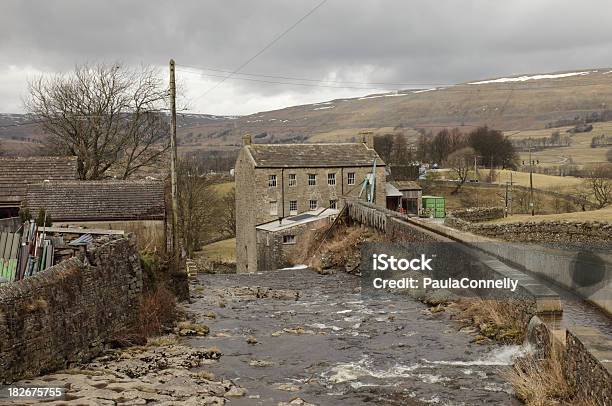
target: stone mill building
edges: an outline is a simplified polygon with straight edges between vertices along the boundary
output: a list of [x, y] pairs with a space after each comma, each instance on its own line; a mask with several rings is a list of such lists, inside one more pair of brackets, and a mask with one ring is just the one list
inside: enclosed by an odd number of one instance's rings
[[[327, 208], [341, 210], [344, 197], [358, 197], [362, 191], [362, 185], [366, 179], [372, 179], [370, 175], [376, 163], [374, 204], [385, 207], [385, 164], [374, 149], [372, 134], [363, 136], [362, 142], [351, 143], [315, 144], [252, 144], [250, 136], [243, 137], [243, 146], [238, 157], [235, 169], [236, 191], [236, 250], [237, 272], [254, 272], [268, 269], [258, 269], [257, 236], [256, 227], [275, 221], [282, 223], [283, 219], [309, 212], [322, 211]], [[296, 244], [294, 238], [286, 244]], [[365, 191], [361, 197], [365, 199]]]

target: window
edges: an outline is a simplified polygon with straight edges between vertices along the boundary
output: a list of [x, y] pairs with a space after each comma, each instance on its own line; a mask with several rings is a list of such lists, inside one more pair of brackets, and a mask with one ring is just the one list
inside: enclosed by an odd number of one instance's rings
[[355, 173], [353, 172], [349, 172], [348, 175], [348, 185], [355, 185]]
[[271, 201], [270, 204], [270, 215], [277, 215], [278, 213], [278, 209], [277, 202], [275, 201]]
[[276, 187], [277, 185], [277, 179], [276, 175], [269, 175], [268, 180], [268, 186], [271, 187]]
[[315, 186], [316, 184], [316, 174], [309, 174], [308, 177], [308, 185], [311, 186]]
[[295, 244], [296, 242], [296, 240], [295, 235], [284, 235], [283, 238], [283, 244]]
[[288, 175], [289, 183], [289, 187], [293, 187], [297, 185], [297, 183], [296, 174], [290, 174]]
[[337, 200], [333, 199], [335, 200], [330, 200], [329, 203], [329, 208], [332, 209], [337, 209]]
[[297, 215], [298, 206], [296, 200], [291, 200], [293, 201], [289, 201], [289, 209], [290, 215]]
[[334, 173], [328, 173], [327, 178], [328, 176], [328, 185], [336, 185], [336, 174]]
[[317, 207], [317, 200], [309, 200], [309, 209], [311, 210], [315, 210]]

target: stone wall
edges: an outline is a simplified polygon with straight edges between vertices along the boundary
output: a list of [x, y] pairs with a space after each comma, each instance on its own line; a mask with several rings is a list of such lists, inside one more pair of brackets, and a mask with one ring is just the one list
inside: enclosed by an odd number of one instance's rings
[[565, 374], [569, 384], [578, 394], [581, 398], [593, 400], [595, 404], [603, 406], [612, 404], [612, 367], [609, 360], [612, 355], [612, 346], [609, 340], [596, 331], [589, 329], [579, 329], [575, 331], [568, 330], [566, 334], [566, 349]]
[[19, 217], [14, 217], [10, 218], [0, 219], [0, 232], [14, 232], [20, 227], [21, 223], [21, 222]]
[[[270, 231], [259, 229], [257, 231], [257, 243], [258, 267], [260, 271], [268, 271], [296, 265], [295, 261], [304, 257], [304, 252], [309, 245], [314, 241], [315, 234], [323, 229], [327, 229], [334, 220], [334, 217], [326, 217], [320, 219], [280, 230], [274, 231]], [[295, 243], [291, 244], [283, 244], [283, 238], [286, 234], [295, 236]]]
[[[331, 200], [337, 200], [337, 209], [342, 209], [341, 202], [344, 197], [357, 197], [361, 190], [361, 183], [372, 170], [372, 167], [279, 168], [255, 168], [253, 159], [245, 148], [241, 148], [236, 164], [236, 211], [238, 215], [236, 225], [236, 260], [238, 273], [255, 272], [260, 268], [257, 262], [255, 226], [290, 216], [289, 201], [297, 201], [297, 213], [310, 212], [309, 201], [316, 200], [319, 208], [329, 207]], [[386, 203], [385, 177], [386, 179], [385, 166], [376, 166], [376, 204], [384, 207]], [[336, 185], [328, 185], [327, 175], [331, 173], [336, 174]], [[316, 174], [316, 185], [308, 186], [308, 174]], [[276, 175], [276, 187], [268, 187], [269, 175]], [[289, 186], [289, 175], [296, 175], [296, 186]], [[348, 185], [348, 173], [354, 173], [355, 184]], [[271, 202], [276, 202], [277, 214], [271, 214]]]
[[470, 222], [482, 222], [502, 218], [505, 216], [505, 209], [502, 207], [474, 207], [476, 208], [471, 208], [459, 210], [455, 210], [451, 212], [451, 216]]
[[553, 341], [563, 353], [563, 373], [570, 387], [575, 394], [576, 399], [588, 399], [594, 404], [603, 406], [612, 404], [612, 366], [610, 362], [612, 355], [612, 342], [596, 329], [575, 326], [559, 335], [562, 331], [555, 331], [538, 317], [534, 316], [529, 323], [527, 334], [527, 342], [533, 346], [538, 357], [547, 357], [552, 350]]
[[32, 277], [0, 287], [0, 381], [9, 382], [23, 377], [34, 376], [87, 360], [97, 355], [117, 333], [133, 325], [138, 316], [142, 289], [142, 272], [134, 241], [125, 238], [117, 239], [103, 237], [91, 246], [86, 259], [72, 258]]
[[445, 218], [445, 224], [456, 229], [480, 235], [503, 240], [520, 242], [565, 243], [599, 243], [612, 241], [612, 224], [607, 222], [552, 221], [522, 222], [503, 224], [486, 224], [472, 223], [453, 216]]

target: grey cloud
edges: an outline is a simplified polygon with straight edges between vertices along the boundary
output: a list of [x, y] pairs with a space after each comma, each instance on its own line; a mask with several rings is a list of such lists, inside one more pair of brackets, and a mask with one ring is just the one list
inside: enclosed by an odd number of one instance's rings
[[[550, 71], [611, 66], [612, 31], [608, 28], [612, 15], [612, 4], [605, 0], [518, 0], [508, 1], [470, 0], [381, 0], [377, 1], [330, 0], [243, 71], [325, 79], [332, 71], [338, 74], [337, 80], [353, 80], [357, 77], [364, 81], [439, 83], [456, 82], [517, 73]], [[0, 5], [0, 65], [32, 66], [40, 70], [59, 71], [69, 69], [76, 63], [101, 60], [164, 65], [173, 56], [179, 64], [231, 69], [239, 65], [316, 4], [319, 0], [153, 1], [82, 1], [77, 0], [31, 1], [7, 0]], [[269, 96], [283, 93], [311, 94], [318, 89], [296, 86], [290, 87], [243, 81], [231, 81], [231, 86], [253, 95]]]

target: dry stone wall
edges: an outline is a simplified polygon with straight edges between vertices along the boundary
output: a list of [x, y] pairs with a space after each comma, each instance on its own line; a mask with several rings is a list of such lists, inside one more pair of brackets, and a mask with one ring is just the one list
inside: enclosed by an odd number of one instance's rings
[[505, 209], [502, 207], [476, 207], [474, 208], [470, 208], [459, 210], [452, 211], [451, 215], [456, 218], [458, 218], [470, 222], [479, 222], [488, 221], [505, 217]]
[[32, 277], [0, 287], [0, 382], [10, 382], [19, 378], [38, 375], [85, 361], [99, 354], [109, 340], [113, 339], [117, 333], [132, 326], [138, 317], [142, 287], [142, 274], [139, 259], [134, 241], [125, 238], [111, 239], [104, 237], [91, 247], [86, 259], [72, 258]]
[[456, 217], [449, 217], [445, 219], [445, 225], [461, 230], [488, 237], [510, 241], [520, 242], [563, 243], [599, 243], [612, 241], [612, 223], [594, 221], [590, 222], [564, 221], [521, 222], [504, 224], [486, 224], [472, 223]]

